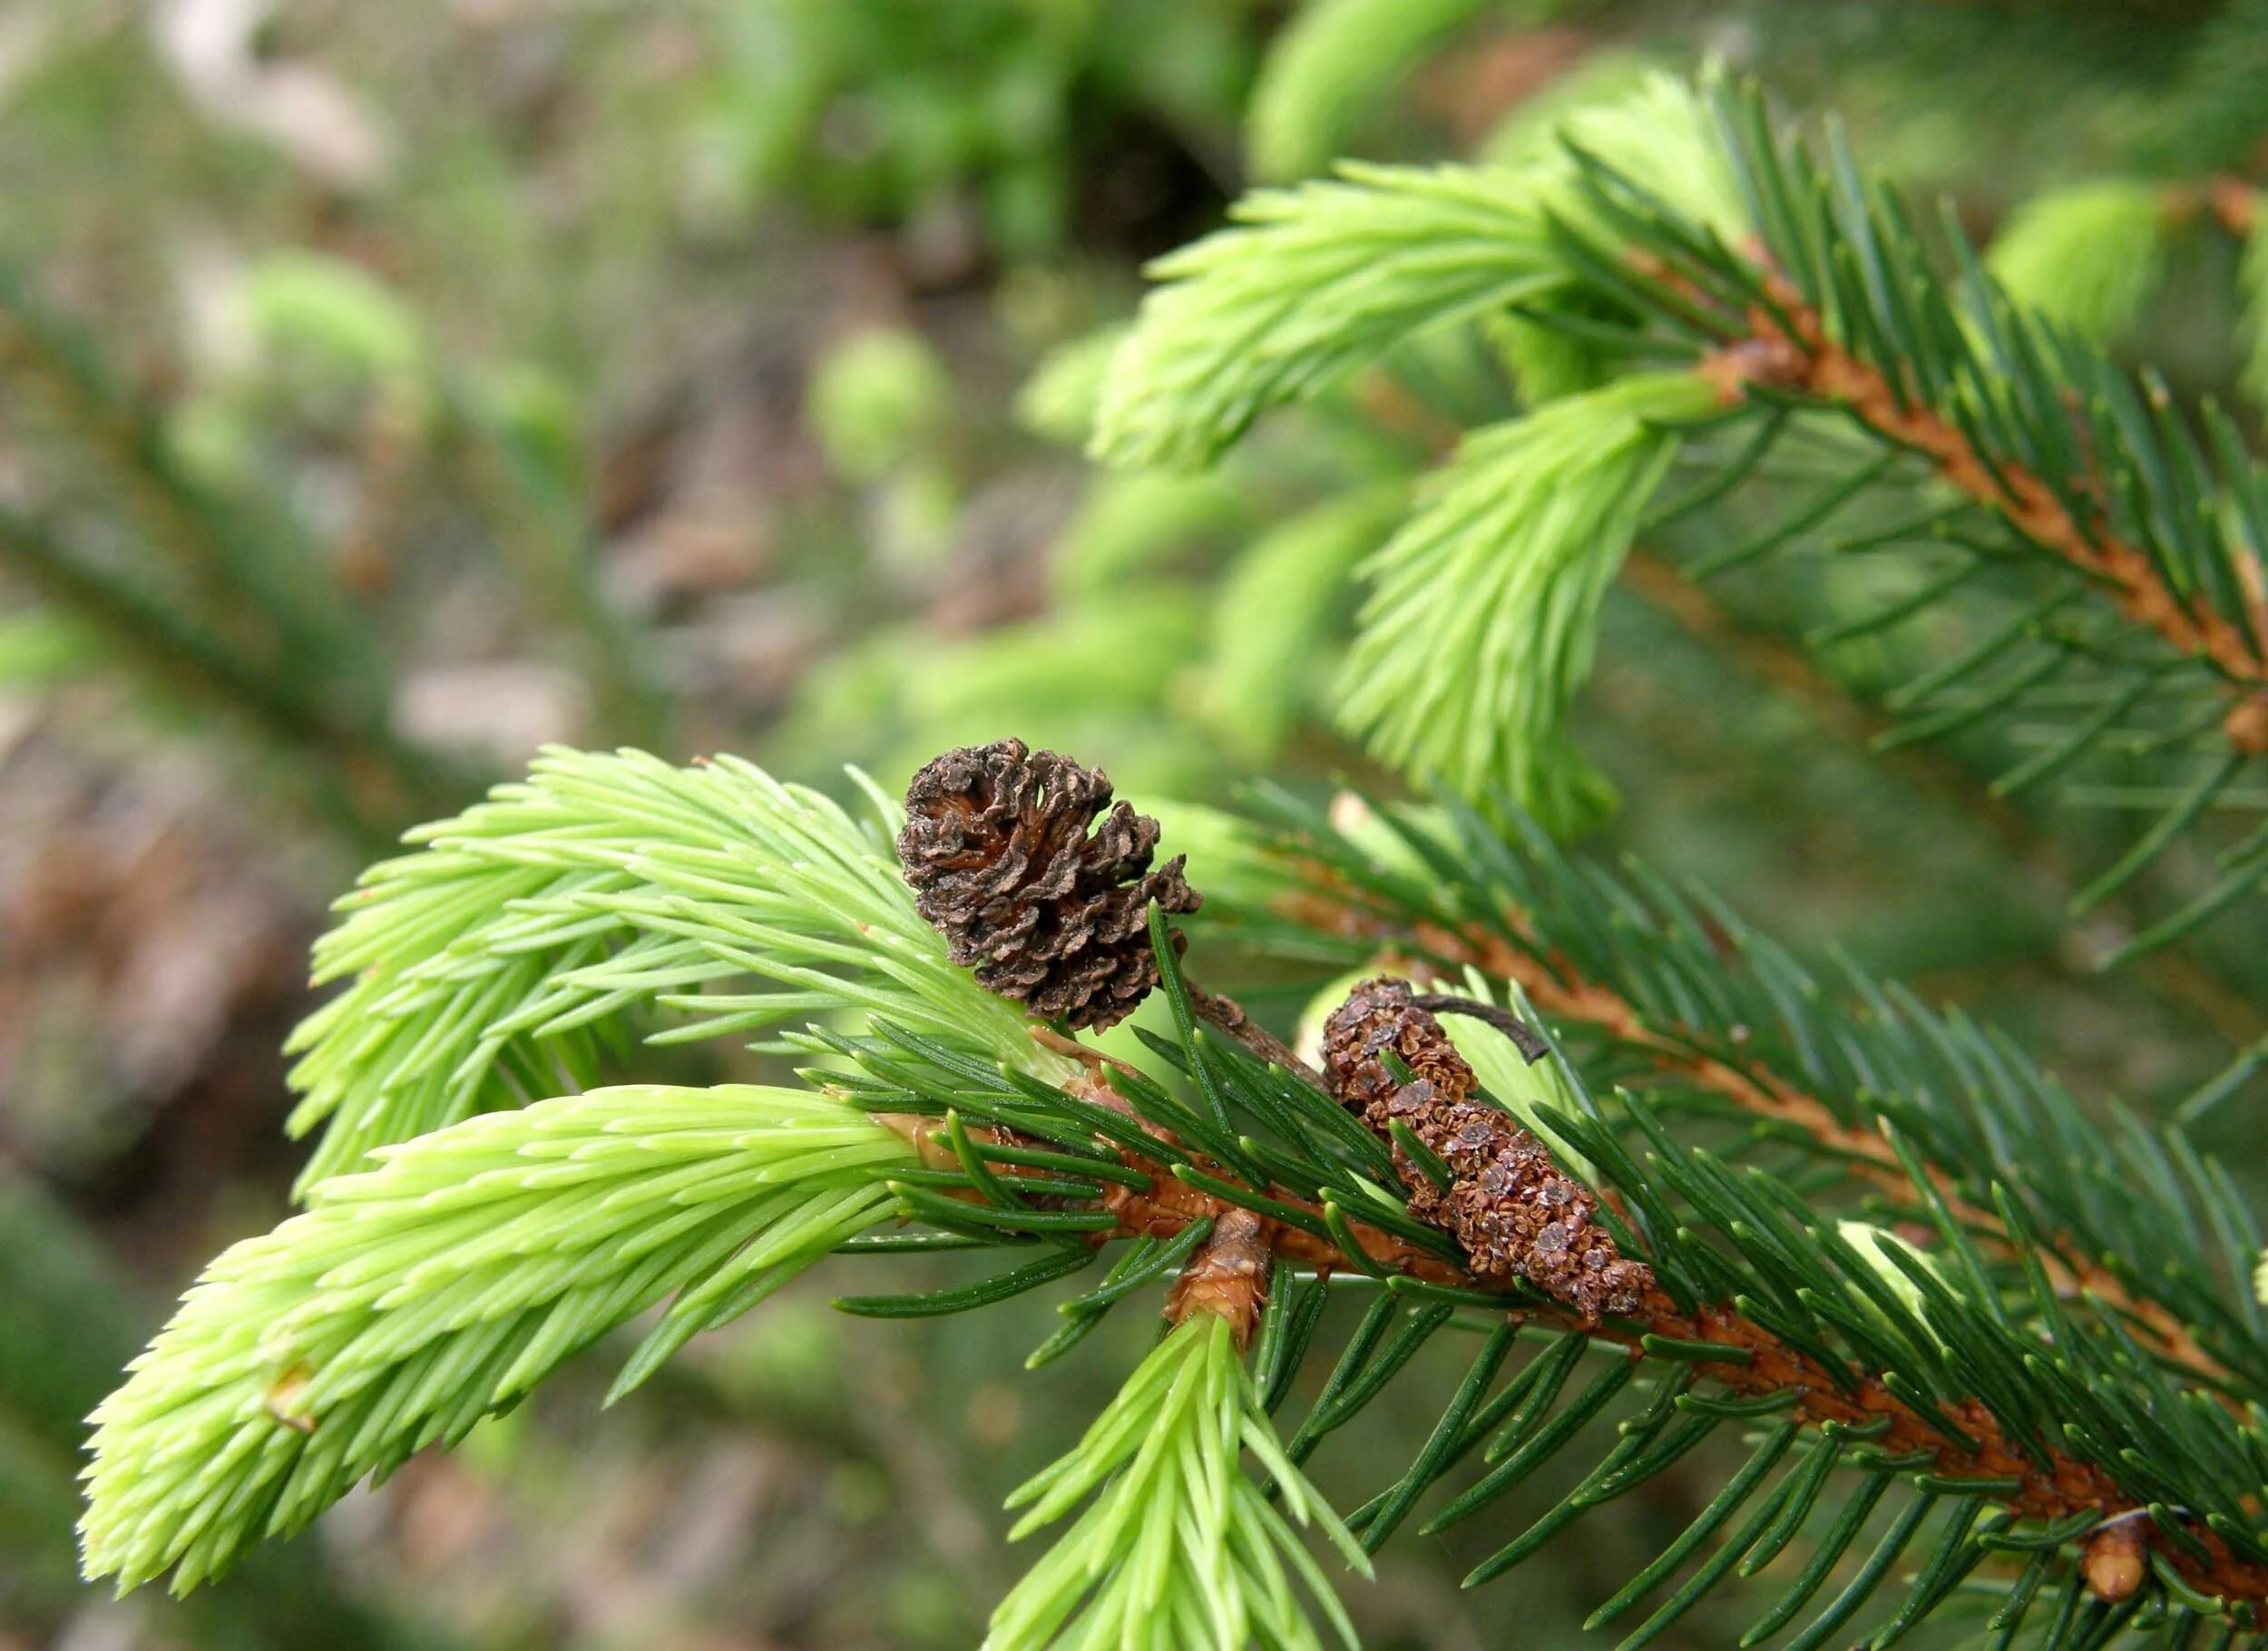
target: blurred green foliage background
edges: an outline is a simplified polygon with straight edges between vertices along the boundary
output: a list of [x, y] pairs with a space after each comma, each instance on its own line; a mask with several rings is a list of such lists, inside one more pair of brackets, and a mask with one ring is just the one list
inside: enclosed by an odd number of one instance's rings
[[[998, 1320], [879, 1326], [831, 1314], [826, 1276], [699, 1349], [600, 1427], [593, 1369], [191, 1601], [100, 1599], [73, 1579], [77, 1424], [203, 1256], [278, 1216], [290, 1167], [277, 1045], [307, 1004], [302, 958], [326, 904], [379, 844], [511, 771], [543, 741], [738, 752], [824, 786], [857, 762], [891, 787], [943, 746], [1014, 733], [1105, 765], [1125, 795], [1220, 798], [1251, 777], [1386, 783], [1331, 730], [1316, 695], [1345, 637], [1348, 570], [1393, 518], [1432, 437], [1390, 405], [1327, 405], [1284, 421], [1208, 478], [1090, 473], [1078, 448], [1109, 335], [1139, 295], [1139, 262], [1210, 227], [1247, 182], [1312, 174], [1332, 157], [1509, 152], [1554, 108], [1654, 64], [1754, 66], [1796, 108], [1839, 110], [1863, 153], [1989, 235], [2036, 193], [2097, 176], [2193, 181], [2259, 162], [2268, 94], [2229, 91], [2210, 4], [1724, 5], [1205, 0], [17, 0], [0, 13], [0, 1646], [965, 1646], [1023, 1558], [1002, 1548], [999, 1495], [1074, 1434], [1128, 1364], [1129, 1324], [1036, 1380]], [[1996, 1013], [2087, 1094], [2177, 1095], [2263, 1030], [2258, 932], [2210, 934], [2109, 980], [2088, 970], [2132, 914], [2062, 922], [2071, 870], [2130, 828], [2116, 810], [2040, 816], [1985, 800], [1959, 747], [1872, 757], [1865, 649], [1816, 663], [1786, 637], [1872, 591], [1777, 579], [1706, 596], [1644, 558], [1616, 599], [1582, 735], [1626, 799], [1607, 840], [1717, 884], [1765, 925]], [[1572, 1645], [1582, 1609], [1687, 1516], [1672, 1473], [1541, 1573], [1467, 1600], [1454, 1543], [1408, 1543], [1353, 1606], [1374, 1646]], [[2181, 236], [2123, 342], [2190, 391], [2231, 389], [2242, 375], [2236, 244]], [[1444, 403], [1491, 392], [1448, 358], [1422, 366]]]

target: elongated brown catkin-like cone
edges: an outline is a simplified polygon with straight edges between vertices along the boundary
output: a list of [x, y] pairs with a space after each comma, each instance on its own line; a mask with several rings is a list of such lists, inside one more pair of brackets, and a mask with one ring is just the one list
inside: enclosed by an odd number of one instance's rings
[[[1559, 1170], [1545, 1146], [1504, 1112], [1473, 1098], [1478, 1080], [1432, 1012], [1415, 1003], [1408, 982], [1383, 977], [1360, 983], [1325, 1021], [1322, 1054], [1333, 1093], [1393, 1149], [1413, 1216], [1445, 1229], [1466, 1249], [1473, 1275], [1484, 1279], [1520, 1278], [1589, 1315], [1637, 1313], [1655, 1282], [1646, 1263], [1621, 1255], [1611, 1234], [1595, 1223], [1597, 1201], [1589, 1190]], [[1390, 1125], [1398, 1119], [1451, 1171], [1452, 1183], [1443, 1189], [1393, 1141]], [[1391, 1050], [1413, 1075], [1403, 1083], [1383, 1059]]]

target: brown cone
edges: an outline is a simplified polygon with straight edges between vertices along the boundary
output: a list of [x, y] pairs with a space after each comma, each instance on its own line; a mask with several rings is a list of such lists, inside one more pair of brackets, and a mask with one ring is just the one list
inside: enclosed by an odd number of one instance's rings
[[1168, 913], [1192, 913], [1201, 900], [1183, 878], [1181, 856], [1150, 870], [1159, 826], [1122, 801], [1112, 807], [1108, 778], [1053, 752], [1031, 753], [1020, 739], [949, 751], [926, 764], [909, 786], [898, 852], [920, 913], [946, 937], [953, 962], [973, 968], [980, 984], [1077, 1028], [1107, 1028], [1128, 1014], [1160, 979], [1148, 934], [1148, 910], [1153, 899]]
[[[1559, 1171], [1544, 1145], [1503, 1112], [1472, 1097], [1478, 1080], [1432, 1012], [1414, 1004], [1408, 982], [1383, 977], [1360, 983], [1325, 1022], [1323, 1067], [1334, 1096], [1392, 1148], [1413, 1215], [1449, 1232], [1465, 1249], [1476, 1276], [1521, 1279], [1590, 1316], [1637, 1313], [1655, 1280], [1644, 1262], [1621, 1257], [1611, 1234], [1595, 1223], [1596, 1200], [1589, 1189]], [[1449, 1167], [1453, 1179], [1445, 1191], [1393, 1140], [1390, 1123], [1397, 1119]], [[1382, 1058], [1390, 1050], [1410, 1069], [1413, 1080], [1402, 1083]]]

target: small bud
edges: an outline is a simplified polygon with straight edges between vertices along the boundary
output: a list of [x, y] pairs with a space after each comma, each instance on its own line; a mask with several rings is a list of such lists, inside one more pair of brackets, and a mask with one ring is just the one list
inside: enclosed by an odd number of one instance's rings
[[280, 1374], [269, 1386], [264, 1397], [264, 1405], [269, 1416], [283, 1426], [303, 1434], [313, 1434], [318, 1427], [316, 1418], [303, 1408], [306, 1393], [313, 1380], [313, 1373], [305, 1363], [295, 1363]]
[[2131, 1597], [2142, 1585], [2146, 1574], [2144, 1538], [2138, 1519], [2124, 1519], [2100, 1528], [2088, 1541], [2082, 1557], [2081, 1569], [2088, 1588], [2100, 1600], [2115, 1604]]
[[2229, 710], [2224, 720], [2224, 733], [2230, 745], [2239, 752], [2255, 756], [2268, 753], [2268, 697], [2253, 694], [2239, 699]]

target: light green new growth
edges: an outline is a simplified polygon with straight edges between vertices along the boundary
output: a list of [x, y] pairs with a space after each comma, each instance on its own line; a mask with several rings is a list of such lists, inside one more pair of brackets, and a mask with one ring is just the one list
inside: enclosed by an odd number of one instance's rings
[[2095, 340], [2114, 338], [2130, 328], [2162, 274], [2167, 221], [2155, 186], [2134, 180], [2105, 180], [2041, 196], [2021, 206], [1989, 249], [1988, 265], [2012, 296]]
[[1187, 859], [1187, 879], [1210, 899], [1219, 896], [1239, 906], [1263, 906], [1271, 896], [1295, 892], [1302, 884], [1283, 867], [1248, 820], [1213, 806], [1161, 796], [1144, 799], [1143, 810], [1160, 821], [1161, 840]]
[[653, 1086], [602, 1089], [478, 1118], [379, 1153], [379, 1167], [316, 1186], [307, 1212], [218, 1257], [118, 1390], [94, 1413], [83, 1564], [89, 1578], [115, 1574], [122, 1591], [173, 1568], [176, 1592], [213, 1575], [250, 1541], [298, 1529], [366, 1476], [383, 1477], [421, 1447], [456, 1442], [484, 1416], [511, 1405], [566, 1357], [668, 1297], [677, 1297], [616, 1383], [626, 1392], [693, 1334], [738, 1316], [797, 1272], [893, 1212], [886, 1179], [910, 1163], [912, 1147], [848, 1102], [808, 1091], [741, 1086], [700, 1089]]
[[1690, 221], [1733, 241], [1748, 226], [1739, 187], [1716, 133], [1710, 107], [1687, 80], [1663, 70], [1635, 73], [1628, 64], [1610, 63], [1594, 75], [1577, 80], [1564, 96], [1547, 92], [1528, 119], [1508, 119], [1490, 139], [1491, 160], [1526, 176], [1542, 208], [1589, 228], [1600, 228], [1597, 213], [1579, 187], [1571, 151], [1597, 159]]
[[1342, 681], [1340, 716], [1385, 762], [1433, 772], [1469, 798], [1492, 798], [1500, 787], [1556, 835], [1594, 825], [1611, 807], [1612, 789], [1572, 748], [1564, 727], [1571, 699], [1591, 669], [1599, 607], [1677, 444], [1662, 424], [1706, 415], [1713, 392], [1693, 374], [1634, 376], [1469, 436], [1443, 474], [1434, 496], [1362, 571], [1374, 585]]
[[[1914, 1275], [1920, 1274], [1950, 1290], [1956, 1287], [1936, 1258], [1896, 1233], [1869, 1221], [1843, 1217], [1835, 1224], [1840, 1236], [1904, 1306], [1911, 1318], [1943, 1347], [1945, 1340], [1931, 1322], [1931, 1300]], [[1891, 1323], [1872, 1303], [1862, 1309], [1872, 1313], [1885, 1326]]]
[[1119, 464], [1198, 466], [1210, 462], [1267, 409], [1308, 395], [1414, 331], [1544, 294], [1563, 279], [1530, 187], [1513, 175], [1470, 169], [1346, 166], [1341, 179], [1248, 195], [1234, 210], [1241, 223], [1155, 262], [1150, 273], [1168, 283], [1146, 300], [1139, 325], [1112, 364], [1092, 445], [1097, 456]]
[[414, 305], [360, 265], [340, 259], [294, 249], [268, 253], [246, 269], [237, 298], [254, 336], [268, 348], [303, 349], [327, 358], [327, 362], [368, 381], [409, 382], [425, 375], [431, 366], [431, 344]]
[[806, 398], [807, 419], [830, 464], [847, 480], [871, 484], [916, 459], [952, 417], [956, 396], [949, 370], [920, 333], [905, 327], [876, 327], [856, 333], [831, 348], [815, 366]]
[[[300, 1187], [359, 1167], [367, 1152], [490, 1110], [597, 1081], [632, 1014], [660, 1007], [696, 1017], [656, 1036], [668, 1040], [731, 1034], [846, 1011], [885, 1014], [904, 1027], [971, 1041], [1040, 1077], [1060, 1077], [1068, 1068], [1029, 1040], [1022, 1017], [948, 961], [943, 941], [917, 914], [883, 830], [856, 823], [831, 800], [731, 757], [682, 769], [641, 753], [587, 754], [554, 748], [537, 760], [527, 781], [503, 786], [461, 816], [411, 834], [422, 851], [376, 865], [340, 905], [346, 919], [315, 948], [315, 983], [354, 981], [293, 1034], [291, 1085], [304, 1096], [288, 1123], [295, 1136], [326, 1125]], [[731, 994], [704, 989], [750, 975], [778, 990]]]
[[[1313, 1594], [1346, 1645], [1355, 1644], [1351, 1626], [1322, 1571], [1302, 1545], [1292, 1522], [1316, 1524], [1360, 1575], [1370, 1576], [1368, 1557], [1282, 1450], [1224, 1318], [1198, 1312], [1173, 1330], [1146, 1359], [1075, 1449], [1011, 1494], [1009, 1507], [1032, 1506], [1011, 1534], [1013, 1540], [1064, 1516], [1093, 1492], [1100, 1494], [1003, 1600], [992, 1618], [987, 1651], [1015, 1651], [1043, 1645], [1113, 1651], [1160, 1651], [1196, 1646], [1310, 1648], [1321, 1644], [1293, 1591], [1295, 1577]], [[1245, 1473], [1238, 1458], [1247, 1449], [1272, 1480], [1274, 1501]]]
[[1091, 433], [1110, 366], [1131, 328], [1129, 323], [1110, 323], [1059, 345], [1046, 355], [1018, 391], [1013, 409], [1019, 424], [1038, 436], [1070, 446], [1082, 445]]
[[2242, 377], [2243, 386], [2254, 402], [2268, 405], [2268, 210], [2261, 211], [2245, 240], [2240, 270], [2240, 282], [2244, 297], [2244, 320], [2253, 338]]
[[1592, 112], [1615, 105], [1649, 90], [1665, 78], [1681, 84], [1663, 68], [1635, 51], [1605, 46], [1587, 52], [1578, 63], [1511, 106], [1476, 144], [1475, 160], [1503, 166], [1527, 165], [1548, 159], [1559, 150], [1559, 131], [1571, 120], [1591, 118]]
[[[1547, 298], [1576, 279], [1549, 230], [1554, 214], [1589, 222], [1571, 155], [1558, 146], [1516, 166], [1409, 168], [1345, 165], [1339, 180], [1250, 194], [1233, 210], [1243, 223], [1157, 260], [1150, 272], [1165, 284], [1147, 298], [1135, 331], [1114, 359], [1091, 445], [1096, 456], [1122, 465], [1207, 464], [1270, 407], [1307, 396], [1414, 333]], [[1693, 89], [1668, 75], [1654, 75], [1622, 100], [1571, 116], [1558, 132], [1706, 226], [1733, 230], [1741, 222], [1738, 191]]]
[[1246, 111], [1246, 151], [1253, 177], [1273, 183], [1321, 172], [1340, 153], [1360, 121], [1402, 77], [1449, 34], [1491, 5], [1488, 0], [1307, 0], [1272, 44], [1255, 83]]
[[[1541, 1060], [1530, 1061], [1501, 1027], [1473, 1016], [1442, 1011], [1441, 1021], [1457, 1051], [1466, 1059], [1488, 1095], [1549, 1148], [1561, 1169], [1594, 1185], [1600, 1179], [1595, 1165], [1552, 1123], [1552, 1114], [1579, 1115], [1577, 1089], [1557, 1048]], [[1497, 997], [1487, 976], [1469, 966], [1461, 980], [1447, 988], [1484, 1004], [1494, 1004]], [[1514, 987], [1505, 1007], [1515, 1008], [1531, 1026], [1540, 1019]]]
[[1058, 537], [1051, 560], [1051, 582], [1059, 596], [1073, 600], [1119, 589], [1205, 544], [1232, 540], [1249, 508], [1247, 501], [1219, 475], [1137, 472], [1099, 474]]
[[[1505, 118], [1483, 146], [1484, 158], [1520, 170], [1555, 195], [1552, 210], [1571, 220], [1598, 228], [1588, 202], [1573, 195], [1569, 144], [1605, 162], [1727, 239], [1737, 239], [1742, 221], [1740, 198], [1703, 109], [1685, 83], [1633, 57], [1604, 53], [1551, 84]], [[1549, 321], [1507, 312], [1486, 318], [1489, 336], [1530, 407], [1598, 386], [1618, 366], [1613, 353]], [[1612, 312], [1575, 299], [1580, 319], [1594, 321], [1615, 319]], [[1569, 299], [1557, 296], [1531, 307], [1548, 314], [1564, 312]]]

